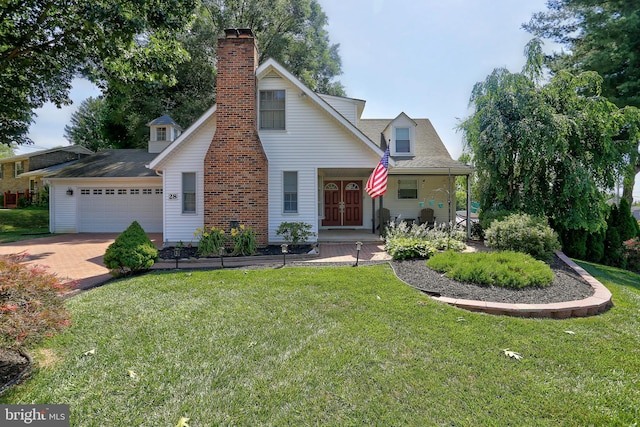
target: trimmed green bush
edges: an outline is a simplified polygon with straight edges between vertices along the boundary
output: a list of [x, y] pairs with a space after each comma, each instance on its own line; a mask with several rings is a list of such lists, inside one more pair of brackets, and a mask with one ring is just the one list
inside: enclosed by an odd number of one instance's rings
[[111, 270], [114, 276], [121, 276], [139, 273], [150, 269], [158, 259], [158, 251], [137, 221], [134, 221], [107, 249], [103, 259], [105, 266]]
[[487, 246], [499, 250], [506, 250], [526, 253], [538, 259], [545, 260], [550, 260], [556, 250], [560, 249], [560, 246], [557, 233], [549, 226], [547, 220], [542, 217], [536, 217], [525, 214], [513, 214], [500, 221], [494, 221], [485, 233], [485, 242]]
[[23, 256], [11, 255], [13, 256], [0, 256], [0, 347], [17, 349], [29, 345], [34, 345], [70, 324], [70, 318], [60, 294], [70, 287], [62, 284], [56, 276], [46, 271], [44, 267], [21, 264]]
[[427, 262], [427, 266], [437, 271], [442, 272], [448, 277], [458, 281], [474, 283], [481, 285], [507, 287], [519, 289], [529, 287], [545, 287], [550, 285], [554, 278], [554, 274], [549, 265], [526, 254], [512, 251], [492, 252], [460, 253], [450, 251], [434, 254]]
[[304, 222], [282, 222], [276, 231], [276, 235], [282, 236], [287, 243], [296, 246], [305, 243], [311, 238], [317, 235], [311, 231], [312, 225]]

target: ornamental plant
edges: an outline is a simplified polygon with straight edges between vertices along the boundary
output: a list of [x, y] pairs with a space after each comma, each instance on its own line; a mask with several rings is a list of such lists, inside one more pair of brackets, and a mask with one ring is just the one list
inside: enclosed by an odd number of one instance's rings
[[283, 237], [286, 242], [293, 246], [297, 246], [308, 241], [311, 238], [316, 236], [317, 233], [311, 232], [312, 225], [304, 222], [282, 222], [276, 231], [276, 234]]
[[207, 230], [206, 228], [199, 228], [194, 232], [194, 236], [198, 239], [197, 248], [197, 254], [203, 257], [217, 256], [220, 247], [224, 247], [225, 241], [225, 234], [224, 230], [213, 226]]
[[624, 256], [626, 260], [627, 269], [635, 271], [640, 273], [640, 237], [636, 237], [623, 242], [623, 250]]
[[401, 220], [399, 223], [391, 222], [387, 228], [385, 236], [385, 249], [391, 256], [394, 260], [417, 258], [428, 258], [437, 251], [442, 250], [453, 250], [460, 251], [465, 248], [466, 233], [462, 229], [454, 227], [453, 224], [441, 223], [430, 229], [427, 224], [418, 225], [414, 223], [410, 225]]
[[130, 275], [149, 270], [158, 259], [158, 251], [138, 222], [134, 221], [107, 249], [103, 258], [104, 265], [110, 269], [112, 274], [116, 276]]
[[251, 255], [255, 253], [256, 249], [256, 244], [255, 233], [253, 229], [244, 225], [241, 225], [237, 228], [232, 228], [231, 232], [231, 236], [233, 240], [234, 244], [233, 255]]
[[542, 217], [536, 217], [526, 214], [513, 213], [501, 221], [494, 221], [485, 233], [485, 244], [489, 247], [499, 250], [506, 250], [526, 253], [537, 259], [544, 260], [550, 260], [556, 250], [560, 249], [559, 239], [557, 234], [548, 224], [546, 218]]
[[25, 255], [0, 256], [0, 347], [16, 349], [36, 344], [43, 339], [52, 335], [71, 324], [69, 314], [65, 308], [62, 294], [70, 289], [69, 285], [62, 284], [56, 276], [46, 271], [44, 267], [21, 264]]

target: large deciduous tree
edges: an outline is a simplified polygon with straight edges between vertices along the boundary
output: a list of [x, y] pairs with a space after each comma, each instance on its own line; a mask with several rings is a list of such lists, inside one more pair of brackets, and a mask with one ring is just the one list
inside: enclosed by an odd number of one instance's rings
[[134, 2], [123, 0], [94, 0], [90, 1], [70, 0], [4, 0], [0, 12], [0, 121], [0, 144], [28, 143], [27, 131], [34, 118], [34, 110], [49, 101], [58, 106], [70, 104], [69, 93], [72, 79], [81, 71], [98, 81], [146, 82], [172, 82], [176, 64], [186, 60], [188, 56], [174, 36], [175, 31], [184, 28], [191, 19], [196, 0], [142, 0]]
[[315, 91], [335, 95], [344, 95], [344, 88], [335, 79], [341, 72], [341, 63], [337, 45], [331, 45], [326, 29], [327, 17], [316, 0], [203, 0], [190, 27], [177, 37], [190, 55], [190, 60], [178, 65], [175, 85], [158, 82], [122, 85], [120, 80], [108, 81], [105, 99], [110, 114], [109, 121], [111, 128], [111, 145], [123, 148], [145, 147], [148, 142], [148, 130], [144, 123], [164, 114], [169, 114], [176, 122], [185, 127], [192, 123], [215, 102], [217, 40], [226, 28], [251, 28], [255, 34], [261, 61], [269, 57], [274, 58]]
[[[640, 0], [556, 0], [547, 2], [548, 10], [534, 14], [530, 22], [524, 25], [525, 29], [537, 36], [551, 39], [563, 45], [567, 50], [550, 56], [549, 63], [553, 72], [566, 69], [572, 72], [596, 71], [604, 78], [601, 87], [602, 95], [619, 107], [630, 106], [640, 107]], [[640, 171], [640, 156], [637, 144], [631, 147], [626, 157], [627, 165], [624, 177], [624, 186], [623, 195], [631, 204], [635, 177]]]
[[[540, 68], [530, 60], [522, 73], [512, 73], [505, 69], [496, 69], [482, 82], [476, 83], [470, 100], [475, 112], [460, 125], [477, 169], [483, 210], [504, 209], [548, 216], [557, 230], [581, 229], [591, 231], [597, 230], [605, 225], [603, 189], [613, 187], [620, 170], [625, 166], [625, 155], [639, 136], [640, 115], [635, 107], [619, 108], [601, 95], [602, 78], [595, 72], [571, 73], [567, 71], [560, 71], [544, 84], [539, 84]], [[529, 59], [538, 58], [541, 50], [538, 41], [528, 45]]]

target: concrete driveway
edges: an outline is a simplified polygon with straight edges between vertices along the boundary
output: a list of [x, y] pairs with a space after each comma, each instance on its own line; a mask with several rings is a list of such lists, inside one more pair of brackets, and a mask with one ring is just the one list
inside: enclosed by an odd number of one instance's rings
[[[27, 255], [27, 263], [32, 264], [37, 264], [48, 268], [50, 272], [56, 274], [62, 282], [76, 282], [76, 288], [85, 289], [104, 282], [112, 277], [102, 261], [106, 249], [117, 237], [119, 233], [82, 233], [58, 235], [4, 244], [0, 244], [0, 255], [23, 253]], [[157, 247], [162, 246], [162, 233], [148, 235]]]

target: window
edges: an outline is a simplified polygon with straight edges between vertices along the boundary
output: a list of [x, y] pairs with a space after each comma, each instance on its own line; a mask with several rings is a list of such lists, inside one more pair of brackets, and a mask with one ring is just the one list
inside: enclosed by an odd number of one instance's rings
[[418, 187], [416, 179], [398, 179], [398, 199], [417, 199]]
[[14, 170], [15, 172], [14, 177], [18, 178], [18, 175], [24, 172], [24, 165], [22, 161], [17, 161], [19, 162], [15, 162], [15, 166]]
[[81, 189], [81, 195], [90, 195], [91, 193], [89, 189]]
[[182, 213], [196, 213], [196, 174], [192, 172], [188, 173], [182, 173], [182, 186], [183, 200]]
[[116, 194], [121, 195], [125, 195], [127, 194], [127, 190], [125, 189], [118, 189], [118, 193]]
[[0, 164], [0, 179], [4, 178], [3, 177], [3, 166], [4, 165]]
[[152, 189], [145, 188], [147, 189], [143, 189], [143, 195], [151, 195], [152, 193]]
[[159, 127], [157, 128], [156, 129], [156, 141], [166, 141], [167, 139], [167, 128], [165, 127]]
[[115, 189], [105, 189], [105, 194], [108, 195], [114, 195], [115, 193]]
[[298, 177], [297, 172], [283, 172], [283, 178], [284, 212], [287, 213], [298, 213], [298, 202], [297, 198], [298, 192]]
[[93, 193], [91, 194], [96, 195], [102, 195], [103, 192], [102, 189], [93, 189]]
[[395, 152], [398, 154], [405, 153], [407, 154], [411, 153], [410, 128], [395, 128]]
[[271, 130], [285, 130], [285, 90], [272, 90], [270, 91], [260, 91], [260, 129]]
[[163, 189], [161, 188], [156, 188], [155, 190], [155, 194], [158, 195], [164, 194], [163, 193]]

